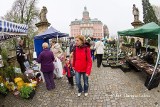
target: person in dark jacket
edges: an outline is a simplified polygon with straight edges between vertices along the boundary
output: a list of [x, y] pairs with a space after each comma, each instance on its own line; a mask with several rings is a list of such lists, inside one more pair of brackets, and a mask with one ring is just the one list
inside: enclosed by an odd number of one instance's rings
[[135, 44], [136, 52], [137, 57], [140, 53], [141, 49], [142, 45], [141, 47], [141, 43], [139, 39], [139, 37]]
[[55, 87], [54, 78], [53, 80], [53, 75], [54, 67], [53, 62], [55, 59], [53, 54], [48, 48], [48, 42], [47, 44], [46, 42], [42, 44], [43, 50], [40, 54], [37, 60], [38, 63], [41, 63], [41, 70], [43, 73], [46, 84], [46, 88], [49, 90], [56, 88]]
[[21, 40], [18, 40], [18, 46], [16, 48], [16, 52], [17, 60], [20, 66], [21, 72], [24, 73], [26, 69], [24, 65], [25, 60], [25, 56], [28, 54], [25, 54], [22, 47], [23, 45], [23, 40], [19, 39]]
[[[76, 46], [73, 51], [72, 56], [73, 60], [72, 64], [73, 62], [72, 66], [76, 72], [75, 79], [76, 77], [76, 82], [78, 89], [78, 97], [80, 97], [83, 90], [86, 97], [88, 94], [88, 86], [89, 88], [88, 78], [90, 75], [92, 66], [92, 62], [90, 50], [90, 47], [85, 45], [85, 37], [81, 35], [80, 35], [76, 37]], [[83, 76], [84, 85], [84, 89], [82, 88], [81, 81], [81, 76]]]

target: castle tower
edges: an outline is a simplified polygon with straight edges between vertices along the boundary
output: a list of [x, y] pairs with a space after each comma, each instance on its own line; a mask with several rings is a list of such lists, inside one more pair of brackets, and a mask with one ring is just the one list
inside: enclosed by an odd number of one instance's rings
[[87, 12], [87, 7], [85, 5], [83, 13], [83, 17], [82, 20], [89, 20], [90, 19], [89, 14], [88, 10]]

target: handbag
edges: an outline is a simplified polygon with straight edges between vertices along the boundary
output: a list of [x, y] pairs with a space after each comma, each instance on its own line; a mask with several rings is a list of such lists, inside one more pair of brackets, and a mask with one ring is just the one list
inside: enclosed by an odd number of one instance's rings
[[70, 72], [71, 76], [75, 76], [75, 71], [70, 64]]

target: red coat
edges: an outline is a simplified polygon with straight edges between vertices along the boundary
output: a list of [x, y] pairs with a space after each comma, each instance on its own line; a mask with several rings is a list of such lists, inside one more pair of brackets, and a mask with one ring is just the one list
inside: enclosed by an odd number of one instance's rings
[[67, 77], [73, 77], [71, 76], [70, 65], [69, 64], [65, 64], [64, 68], [63, 69], [63, 74], [64, 76], [67, 72]]
[[92, 62], [91, 57], [90, 48], [86, 46], [82, 46], [84, 47], [75, 47], [75, 48], [73, 52], [73, 62], [72, 66], [73, 66], [76, 72], [86, 72], [86, 74], [90, 75], [92, 66]]

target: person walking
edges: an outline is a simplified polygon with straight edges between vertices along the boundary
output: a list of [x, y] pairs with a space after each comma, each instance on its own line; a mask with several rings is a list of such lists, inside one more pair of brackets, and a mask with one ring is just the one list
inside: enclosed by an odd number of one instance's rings
[[102, 58], [104, 53], [104, 48], [105, 48], [103, 43], [99, 38], [98, 40], [95, 44], [95, 47], [96, 51], [95, 49], [96, 53], [97, 63], [97, 67], [100, 68], [102, 62]]
[[[85, 37], [81, 35], [78, 36], [76, 36], [75, 39], [75, 46], [72, 53], [71, 52], [73, 60], [72, 64], [73, 62], [72, 66], [76, 73], [75, 75], [77, 87], [78, 87], [78, 97], [80, 97], [83, 90], [86, 97], [88, 94], [88, 88], [89, 86], [88, 79], [90, 75], [92, 66], [92, 62], [90, 50], [90, 47], [86, 46], [85, 43]], [[84, 86], [84, 90], [82, 87], [81, 82], [81, 76], [83, 77]]]
[[63, 76], [63, 69], [62, 62], [64, 59], [65, 58], [63, 50], [61, 48], [60, 44], [53, 41], [52, 43], [51, 50], [53, 53], [55, 57], [55, 61], [54, 62], [55, 68], [54, 72], [57, 78], [62, 78]]
[[90, 47], [91, 51], [91, 55], [93, 62], [95, 59], [94, 53], [95, 51], [95, 47], [94, 49], [95, 45], [95, 42], [94, 42], [92, 37], [90, 44], [91, 46]]
[[41, 70], [43, 73], [46, 84], [46, 86], [47, 90], [51, 90], [55, 88], [55, 85], [53, 77], [53, 73], [54, 67], [53, 62], [55, 59], [53, 54], [48, 48], [48, 43], [45, 42], [42, 44], [43, 50], [40, 54], [37, 60], [38, 63], [41, 63]]

